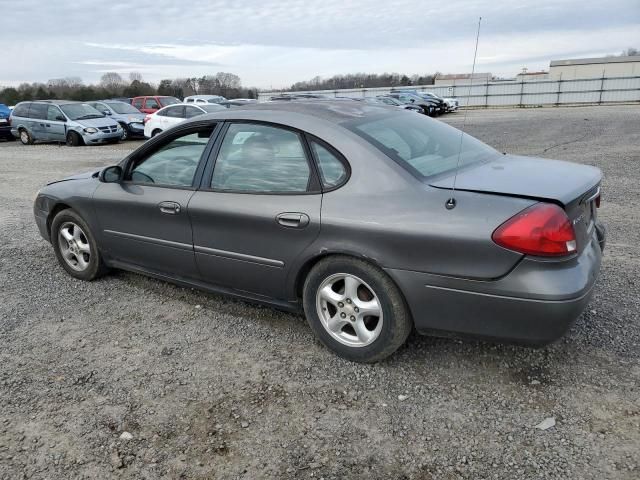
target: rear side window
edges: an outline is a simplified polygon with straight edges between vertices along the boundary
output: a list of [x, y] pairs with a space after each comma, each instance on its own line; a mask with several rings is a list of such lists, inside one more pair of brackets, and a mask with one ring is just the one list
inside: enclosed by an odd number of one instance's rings
[[47, 115], [48, 105], [39, 103], [33, 103], [29, 111], [29, 118], [36, 119], [46, 119]]
[[29, 107], [30, 103], [22, 103], [17, 106], [13, 109], [12, 116], [19, 117], [28, 117]]
[[311, 172], [300, 136], [293, 131], [261, 124], [232, 124], [227, 131], [215, 164], [211, 186], [213, 189], [240, 192], [265, 193], [302, 193], [307, 191], [310, 181]]
[[175, 106], [177, 107], [170, 107], [163, 110], [164, 114], [164, 116], [168, 117], [179, 118], [184, 118], [184, 107], [180, 106]]
[[138, 99], [134, 99], [134, 100], [132, 103], [133, 106], [139, 109], [142, 108], [142, 104], [143, 100], [142, 98], [136, 98]]
[[197, 116], [202, 115], [204, 112], [198, 108], [191, 106], [187, 106], [186, 108], [185, 106], [186, 114], [186, 118], [191, 118]]
[[326, 188], [333, 188], [342, 184], [347, 179], [347, 169], [341, 160], [331, 151], [320, 143], [312, 140], [310, 143], [312, 150], [316, 158], [320, 174], [322, 185]]

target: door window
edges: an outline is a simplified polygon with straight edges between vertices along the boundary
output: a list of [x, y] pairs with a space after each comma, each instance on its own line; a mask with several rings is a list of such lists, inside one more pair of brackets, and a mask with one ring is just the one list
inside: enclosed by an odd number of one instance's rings
[[341, 160], [326, 147], [315, 141], [311, 141], [311, 147], [316, 158], [320, 173], [321, 180], [324, 187], [331, 188], [338, 186], [346, 180], [347, 174], [347, 169]]
[[142, 104], [143, 100], [142, 98], [138, 98], [133, 100], [132, 105], [133, 106], [138, 109], [142, 108]]
[[171, 140], [149, 155], [141, 159], [134, 164], [127, 176], [127, 180], [137, 183], [171, 186], [191, 187], [196, 170], [214, 127], [211, 126], [194, 131]]
[[310, 169], [300, 136], [293, 131], [259, 124], [239, 123], [231, 125], [228, 129], [220, 149], [215, 165], [211, 185], [212, 189], [241, 192], [272, 193], [284, 193], [307, 192], [310, 179]]
[[64, 117], [64, 116], [58, 107], [51, 105], [48, 106], [47, 115], [47, 120], [52, 121], [61, 121], [56, 117]]
[[184, 107], [182, 106], [176, 106], [172, 107], [169, 107], [162, 111], [164, 112], [163, 116], [175, 118], [185, 118], [184, 111]]
[[160, 107], [157, 101], [153, 98], [147, 98], [145, 102], [145, 108], [150, 109], [159, 109]]
[[191, 118], [196, 116], [201, 115], [204, 113], [201, 109], [191, 106], [187, 106], [186, 108], [185, 106], [186, 114], [186, 118]]
[[47, 119], [47, 113], [48, 105], [41, 103], [32, 103], [29, 113], [29, 117], [32, 119]]

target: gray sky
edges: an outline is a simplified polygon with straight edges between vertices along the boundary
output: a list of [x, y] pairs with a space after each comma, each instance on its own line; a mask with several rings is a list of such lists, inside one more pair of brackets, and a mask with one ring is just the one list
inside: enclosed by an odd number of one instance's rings
[[619, 52], [628, 47], [640, 47], [640, 0], [522, 0], [500, 1], [478, 0], [238, 0], [191, 0], [187, 1], [141, 0], [94, 2], [65, 0], [0, 0], [0, 11], [4, 12], [1, 33], [0, 85], [15, 85], [24, 81], [39, 81], [68, 76], [80, 76], [86, 83], [95, 82], [106, 71], [117, 71], [125, 76], [131, 71], [139, 71], [149, 81], [227, 71], [239, 75], [244, 86], [281, 87], [319, 75], [325, 77], [335, 74], [356, 72], [453, 73], [470, 71], [478, 16], [483, 17], [476, 70], [511, 77], [525, 66], [531, 71], [548, 67], [551, 59], [597, 56]]

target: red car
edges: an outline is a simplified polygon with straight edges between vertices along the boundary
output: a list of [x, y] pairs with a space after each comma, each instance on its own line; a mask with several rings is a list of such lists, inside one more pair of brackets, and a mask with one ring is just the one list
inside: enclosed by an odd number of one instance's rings
[[144, 113], [153, 113], [162, 108], [169, 105], [175, 104], [181, 102], [177, 98], [170, 96], [139, 96], [133, 98], [131, 101], [132, 106]]

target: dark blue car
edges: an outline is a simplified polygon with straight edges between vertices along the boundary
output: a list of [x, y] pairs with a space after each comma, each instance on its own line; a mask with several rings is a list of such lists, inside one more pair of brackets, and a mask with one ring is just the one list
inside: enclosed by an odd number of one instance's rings
[[0, 103], [0, 139], [13, 140], [15, 139], [11, 133], [11, 127], [9, 118], [11, 114], [11, 110], [4, 104]]

